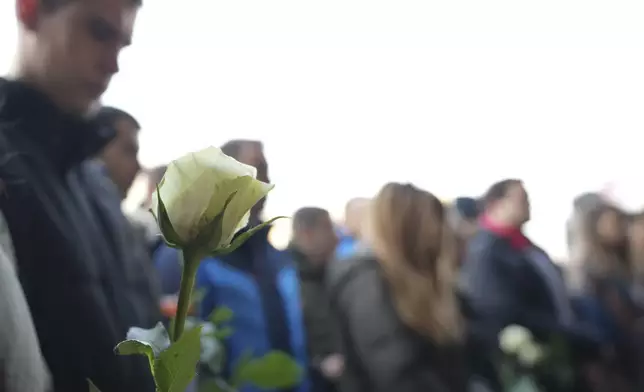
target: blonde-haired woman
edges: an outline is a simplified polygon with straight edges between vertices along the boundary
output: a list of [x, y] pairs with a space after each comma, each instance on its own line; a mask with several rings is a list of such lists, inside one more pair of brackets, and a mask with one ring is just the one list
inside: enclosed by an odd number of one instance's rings
[[433, 195], [408, 184], [388, 183], [372, 202], [366, 239], [369, 248], [348, 261], [336, 264], [330, 271], [329, 282], [334, 305], [340, 325], [345, 351], [345, 371], [342, 386], [343, 392], [460, 392], [466, 390], [467, 378], [463, 348], [463, 327], [454, 290], [454, 285], [458, 262], [455, 239], [449, 228], [442, 203]]

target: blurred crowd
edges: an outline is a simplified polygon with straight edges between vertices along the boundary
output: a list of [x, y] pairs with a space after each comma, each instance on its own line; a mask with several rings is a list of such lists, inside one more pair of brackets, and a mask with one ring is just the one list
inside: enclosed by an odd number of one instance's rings
[[[224, 363], [218, 373], [201, 366], [190, 390], [216, 391], [204, 381], [212, 377], [230, 377], [234, 367], [248, 352], [257, 357], [275, 349], [290, 355], [303, 369], [300, 383], [282, 392], [471, 392], [504, 390], [495, 359], [499, 350], [498, 335], [509, 325], [522, 325], [541, 341], [558, 335], [569, 348], [573, 379], [571, 392], [627, 392], [644, 390], [644, 214], [627, 214], [603, 195], [589, 192], [575, 199], [568, 224], [569, 261], [565, 264], [554, 263], [546, 252], [524, 234], [522, 228], [530, 219], [530, 200], [521, 179], [501, 179], [475, 197], [461, 197], [444, 204], [435, 195], [412, 184], [388, 183], [375, 195], [348, 201], [343, 225], [337, 225], [325, 209], [315, 206], [300, 207], [292, 218], [292, 237], [287, 250], [277, 250], [268, 240], [269, 227], [253, 236], [241, 247], [228, 255], [201, 260], [195, 290], [201, 294], [193, 315], [206, 321], [217, 308], [232, 309], [231, 334], [223, 339]], [[140, 0], [16, 0], [20, 37], [15, 73], [0, 84], [0, 392], [86, 392], [88, 378], [104, 392], [153, 392], [155, 387], [145, 358], [114, 355], [114, 348], [133, 327], [151, 328], [174, 317], [182, 269], [181, 253], [163, 243], [157, 224], [149, 210], [154, 189], [164, 176], [165, 166], [144, 171], [148, 182], [146, 198], [135, 212], [125, 214], [120, 206], [141, 169], [137, 158], [140, 123], [125, 110], [96, 105], [118, 68], [118, 53], [129, 44]], [[257, 179], [270, 183], [268, 162], [261, 141], [233, 139], [220, 147], [225, 154], [257, 169]], [[253, 208], [249, 228], [261, 222], [264, 199]], [[242, 385], [239, 392], [261, 392], [256, 386]]]

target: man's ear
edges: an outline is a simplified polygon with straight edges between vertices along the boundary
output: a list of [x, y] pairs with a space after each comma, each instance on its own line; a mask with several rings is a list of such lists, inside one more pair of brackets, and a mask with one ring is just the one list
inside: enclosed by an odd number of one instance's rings
[[40, 0], [16, 0], [16, 11], [18, 20], [23, 26], [29, 30], [34, 30], [37, 24], [41, 3], [40, 5]]

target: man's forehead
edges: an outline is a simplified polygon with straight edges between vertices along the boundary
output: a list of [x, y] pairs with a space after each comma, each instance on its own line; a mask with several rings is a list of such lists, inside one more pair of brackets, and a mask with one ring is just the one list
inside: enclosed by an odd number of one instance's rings
[[136, 16], [138, 11], [138, 7], [133, 0], [81, 0], [79, 2], [87, 16], [107, 24], [113, 29], [121, 35], [125, 45], [130, 43]]

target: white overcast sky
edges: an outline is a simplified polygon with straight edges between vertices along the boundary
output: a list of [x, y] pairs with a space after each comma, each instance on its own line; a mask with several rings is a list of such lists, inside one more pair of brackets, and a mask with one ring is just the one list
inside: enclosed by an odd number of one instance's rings
[[[618, 194], [628, 198], [629, 205], [644, 205], [641, 166], [644, 120], [644, 1], [506, 0], [385, 0], [292, 0], [146, 0], [135, 32], [134, 45], [121, 56], [121, 70], [103, 100], [133, 113], [143, 124], [141, 160], [146, 165], [157, 165], [190, 150], [236, 138], [257, 138], [265, 141], [273, 183], [277, 184], [268, 206], [268, 214], [289, 214], [302, 205], [320, 205], [340, 214], [345, 201], [352, 196], [373, 194], [386, 180], [411, 181], [443, 197], [480, 193], [493, 181], [508, 175], [526, 180], [534, 205], [530, 234], [556, 256], [564, 256], [564, 225], [573, 195], [615, 180]], [[0, 71], [9, 70], [15, 46], [13, 0], [0, 3]]]

